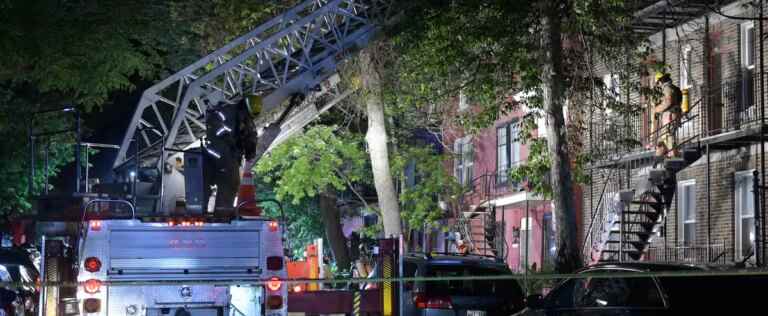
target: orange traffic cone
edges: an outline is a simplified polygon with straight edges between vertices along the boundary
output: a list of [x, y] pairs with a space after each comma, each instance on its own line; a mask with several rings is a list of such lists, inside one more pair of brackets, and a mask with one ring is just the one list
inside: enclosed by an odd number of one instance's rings
[[255, 186], [253, 182], [251, 170], [245, 170], [242, 176], [237, 198], [237, 206], [239, 209], [239, 213], [241, 216], [252, 217], [257, 217], [261, 215], [261, 211], [255, 199]]

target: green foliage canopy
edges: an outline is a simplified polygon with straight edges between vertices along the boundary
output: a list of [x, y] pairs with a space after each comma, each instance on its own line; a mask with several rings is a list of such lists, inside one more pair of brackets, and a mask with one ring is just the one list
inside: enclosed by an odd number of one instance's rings
[[343, 133], [337, 133], [335, 127], [318, 125], [310, 128], [303, 134], [291, 138], [275, 148], [257, 163], [255, 169], [257, 173], [263, 176], [264, 181], [274, 185], [277, 199], [289, 201], [294, 204], [298, 204], [305, 198], [312, 198], [331, 187], [339, 191], [344, 191], [350, 186], [363, 182], [368, 179], [369, 169], [367, 165], [367, 156], [363, 148], [363, 139], [358, 135]]

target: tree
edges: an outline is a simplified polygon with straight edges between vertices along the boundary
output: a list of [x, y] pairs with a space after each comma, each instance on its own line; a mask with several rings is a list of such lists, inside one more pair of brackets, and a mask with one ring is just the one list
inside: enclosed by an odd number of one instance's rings
[[318, 204], [326, 234], [338, 266], [343, 270], [351, 266], [345, 238], [341, 230], [341, 215], [337, 205], [337, 191], [352, 191], [358, 198], [361, 204], [366, 205], [365, 199], [356, 190], [355, 186], [364, 182], [368, 174], [368, 165], [361, 138], [355, 135], [337, 133], [334, 127], [324, 126], [315, 126], [308, 129], [304, 134], [290, 138], [267, 154], [256, 164], [256, 172], [261, 175], [266, 182], [273, 184], [277, 200], [287, 200], [296, 205], [310, 199], [319, 198]]
[[[442, 201], [449, 205], [458, 203], [458, 197], [465, 192], [466, 188], [462, 187], [451, 174], [443, 166], [447, 158], [445, 154], [438, 153], [436, 149], [428, 145], [413, 143], [402, 145], [398, 152], [394, 156], [392, 163], [392, 170], [397, 180], [402, 184], [399, 191], [399, 202], [401, 206], [401, 217], [406, 231], [413, 229], [431, 229], [438, 228], [437, 223], [445, 217], [445, 212], [438, 201]], [[410, 166], [412, 173], [405, 172]]]
[[[0, 193], [0, 211], [4, 215], [29, 210], [31, 204], [27, 193], [29, 152], [26, 137], [19, 137], [21, 132], [25, 132], [32, 112], [59, 107], [69, 104], [75, 105], [84, 112], [111, 107], [115, 91], [125, 91], [173, 72], [193, 62], [198, 58], [298, 2], [294, 0], [288, 1], [161, 1], [147, 0], [125, 1], [116, 0], [60, 1], [34, 0], [30, 1], [0, 1], [0, 50], [4, 51], [0, 65], [0, 136], [4, 139], [0, 175], [5, 187]], [[39, 141], [50, 146], [50, 176], [55, 176], [61, 168], [72, 160], [73, 135], [61, 135]], [[72, 118], [65, 115], [45, 117], [41, 122], [52, 130], [71, 126]], [[36, 195], [43, 190], [42, 165], [38, 164], [32, 195]], [[42, 161], [43, 155], [41, 149], [36, 155], [37, 161]]]
[[559, 271], [574, 271], [581, 265], [580, 258], [580, 250], [578, 246], [576, 212], [571, 171], [571, 162], [568, 148], [563, 109], [565, 102], [565, 79], [562, 54], [563, 47], [562, 34], [562, 20], [565, 16], [565, 1], [549, 1], [543, 7], [541, 43], [542, 54], [541, 85], [543, 108], [547, 116], [546, 134], [551, 164], [551, 178], [553, 179], [552, 192], [555, 220], [558, 228], [556, 232], [557, 254], [555, 261], [555, 265]]
[[260, 206], [263, 210], [265, 218], [284, 219], [284, 229], [286, 236], [286, 247], [291, 250], [292, 254], [296, 256], [306, 250], [307, 245], [324, 236], [324, 221], [318, 206], [316, 199], [302, 199], [302, 202], [298, 204], [281, 202], [275, 203], [276, 199], [276, 194], [270, 185], [259, 180], [261, 178], [255, 178], [257, 190], [257, 199], [263, 201]]
[[[112, 92], [133, 88], [138, 80], [154, 78], [164, 70], [168, 60], [175, 59], [179, 50], [183, 51], [183, 43], [176, 41], [178, 32], [169, 21], [170, 8], [155, 1], [105, 1], [3, 1], [0, 7], [0, 49], [4, 52], [0, 64], [0, 137], [4, 138], [0, 174], [4, 187], [0, 193], [0, 209], [4, 215], [27, 211], [31, 206], [27, 190], [29, 163], [28, 139], [20, 136], [25, 134], [33, 112], [61, 107], [70, 103], [85, 112], [107, 104]], [[72, 160], [73, 134], [38, 139], [37, 146], [49, 146], [49, 175], [54, 176], [63, 165]], [[35, 128], [43, 128], [49, 131], [72, 127], [72, 115], [59, 115], [42, 116], [33, 124]], [[38, 163], [32, 194], [37, 194], [43, 190], [43, 176], [42, 163]], [[43, 160], [43, 150], [38, 150], [35, 157], [38, 162]]]
[[[517, 171], [534, 173], [528, 179], [544, 179], [541, 173], [551, 170], [549, 183], [537, 183], [532, 186], [550, 193], [555, 206], [558, 249], [557, 272], [570, 272], [580, 265], [579, 248], [576, 243], [576, 211], [573, 200], [573, 166], [582, 160], [573, 141], [579, 131], [578, 120], [565, 121], [563, 106], [568, 99], [574, 99], [588, 89], [599, 90], [603, 88], [594, 83], [594, 65], [601, 64], [607, 67], [633, 59], [641, 42], [632, 33], [629, 25], [632, 7], [624, 1], [570, 0], [546, 1], [494, 1], [439, 2], [413, 2], [405, 11], [409, 17], [393, 31], [399, 56], [397, 84], [395, 93], [403, 103], [415, 108], [422, 108], [426, 105], [445, 105], [461, 91], [478, 106], [476, 111], [468, 111], [455, 119], [471, 133], [489, 125], [501, 115], [523, 103], [534, 112], [527, 120], [543, 115], [547, 120], [546, 142], [536, 141], [546, 159], [535, 159], [538, 166]], [[570, 102], [569, 114], [573, 117], [593, 106], [604, 109], [605, 105], [588, 99], [581, 108], [579, 102]], [[512, 98], [517, 92], [525, 96], [518, 100]], [[548, 164], [550, 168], [541, 168], [541, 164]]]
[[382, 91], [381, 70], [380, 62], [383, 57], [376, 54], [380, 51], [374, 42], [373, 47], [364, 49], [360, 54], [360, 73], [364, 100], [368, 122], [368, 128], [365, 138], [369, 150], [374, 182], [383, 219], [385, 237], [398, 237], [402, 232], [399, 205], [390, 167], [389, 153], [384, 104]]

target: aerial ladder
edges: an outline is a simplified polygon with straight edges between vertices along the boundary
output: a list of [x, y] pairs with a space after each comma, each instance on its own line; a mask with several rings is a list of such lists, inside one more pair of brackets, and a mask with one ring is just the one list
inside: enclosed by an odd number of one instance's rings
[[[76, 275], [79, 284], [75, 295], [44, 290], [45, 315], [61, 314], [64, 301], [72, 301], [68, 310], [97, 314], [126, 312], [131, 315], [143, 311], [150, 315], [174, 310], [182, 315], [190, 311], [201, 314], [238, 311], [242, 314], [258, 314], [254, 308], [268, 315], [284, 315], [287, 311], [285, 298], [288, 293], [280, 281], [285, 277], [285, 266], [282, 260], [282, 229], [278, 222], [260, 217], [237, 216], [241, 205], [234, 206], [234, 216], [220, 219], [193, 212], [187, 207], [178, 215], [164, 203], [164, 197], [190, 190], [190, 182], [186, 179], [186, 189], [175, 188], [178, 172], [167, 172], [179, 157], [204, 147], [211, 117], [209, 109], [233, 104], [256, 97], [260, 104], [260, 115], [252, 119], [255, 126], [264, 133], [278, 123], [280, 132], [265, 145], [273, 147], [297, 132], [314, 119], [355, 91], [340, 84], [338, 67], [377, 35], [379, 21], [385, 21], [390, 13], [389, 0], [307, 0], [230, 42], [144, 91], [120, 145], [113, 169], [117, 180], [112, 187], [130, 191], [127, 199], [106, 189], [108, 184], [97, 188], [97, 192], [77, 192], [83, 199], [82, 221], [76, 218], [75, 233], [61, 232], [75, 242], [71, 244], [77, 263], [72, 275]], [[198, 284], [193, 286], [185, 284], [145, 285], [139, 290], [108, 284], [118, 281], [167, 281], [166, 279]], [[263, 287], [229, 287], [215, 283], [226, 277], [249, 282], [268, 279]], [[164, 308], [142, 294], [148, 291], [170, 294]], [[231, 258], [236, 242], [244, 242], [246, 258]], [[189, 302], [196, 301], [199, 295], [217, 299], [192, 308]], [[73, 268], [57, 264], [52, 269], [44, 268], [46, 275]], [[51, 251], [44, 256], [43, 265], [56, 264]], [[46, 278], [45, 282], [74, 281], [69, 278]], [[154, 171], [154, 177], [141, 177], [144, 170]], [[52, 249], [43, 237], [42, 252]], [[303, 96], [299, 105], [292, 101], [297, 94]], [[254, 306], [253, 297], [259, 297], [262, 307]], [[201, 260], [195, 253], [203, 252], [208, 256]], [[142, 203], [139, 191], [143, 192], [146, 201]], [[113, 217], [109, 212], [118, 212], [121, 216]], [[183, 177], [191, 178], [186, 168]], [[44, 237], [58, 237], [45, 232]], [[108, 243], [102, 236], [112, 236]]]
[[[377, 21], [382, 21], [389, 11], [389, 0], [308, 0], [257, 27], [151, 87], [143, 93], [120, 146], [113, 168], [119, 179], [128, 180], [141, 168], [151, 168], [160, 171], [174, 154], [199, 145], [206, 131], [206, 108], [247, 96], [258, 96], [262, 105], [261, 115], [254, 120], [258, 127], [264, 129], [286, 110], [283, 102], [295, 94], [305, 94], [304, 102], [296, 108], [281, 122], [280, 132], [272, 146], [293, 134], [319, 115], [353, 92], [339, 85], [338, 67], [357, 50], [365, 46], [377, 32]], [[170, 175], [159, 171], [159, 185], [154, 185], [154, 209], [162, 204], [160, 198]]]

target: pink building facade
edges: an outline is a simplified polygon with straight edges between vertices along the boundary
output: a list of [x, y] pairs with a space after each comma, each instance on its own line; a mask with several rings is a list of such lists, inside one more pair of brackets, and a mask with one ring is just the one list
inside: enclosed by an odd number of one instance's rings
[[[492, 126], [482, 130], [474, 135], [467, 135], [459, 128], [452, 126], [445, 128], [443, 137], [446, 145], [452, 149], [454, 159], [446, 164], [460, 183], [472, 189], [465, 195], [460, 212], [454, 212], [454, 217], [461, 218], [468, 222], [468, 236], [462, 237], [471, 241], [471, 251], [476, 254], [493, 255], [503, 258], [512, 270], [520, 272], [527, 268], [538, 271], [550, 263], [555, 254], [554, 241], [554, 225], [552, 213], [552, 203], [531, 192], [526, 191], [525, 186], [508, 178], [508, 171], [520, 164], [524, 164], [528, 156], [528, 148], [518, 137], [521, 121], [526, 112], [522, 109], [501, 116]], [[489, 230], [495, 230], [491, 234], [494, 238], [488, 238]]]

